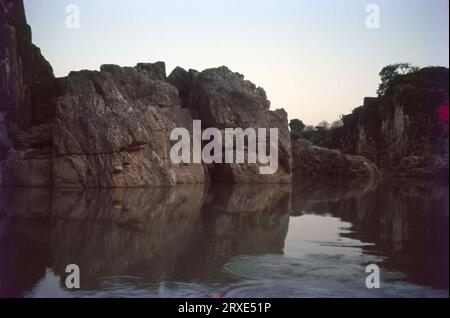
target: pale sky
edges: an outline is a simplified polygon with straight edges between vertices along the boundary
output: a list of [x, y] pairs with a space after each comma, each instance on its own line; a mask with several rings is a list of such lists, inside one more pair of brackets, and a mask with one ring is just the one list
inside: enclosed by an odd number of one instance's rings
[[[98, 69], [101, 64], [117, 64], [123, 66], [133, 66], [140, 62], [166, 61], [167, 73], [177, 66], [199, 70], [225, 65], [265, 89], [273, 109], [284, 107], [291, 118], [300, 118], [307, 124], [316, 124], [323, 120], [333, 121], [360, 105], [365, 96], [374, 96], [378, 85], [378, 72], [385, 65], [397, 62], [409, 62], [417, 66], [439, 65], [449, 67], [449, 0], [208, 0], [25, 0], [27, 19], [33, 30], [33, 40], [52, 65], [57, 76], [66, 76], [70, 70]], [[366, 28], [366, 6], [373, 3], [380, 7], [380, 29]], [[80, 28], [70, 29], [66, 27], [66, 7], [70, 4], [77, 4], [80, 9]]]

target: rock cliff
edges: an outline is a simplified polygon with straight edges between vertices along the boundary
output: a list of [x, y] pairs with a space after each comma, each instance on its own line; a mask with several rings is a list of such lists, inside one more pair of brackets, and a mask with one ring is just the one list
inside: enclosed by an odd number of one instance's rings
[[201, 164], [177, 165], [171, 163], [170, 156], [171, 142], [169, 138], [171, 130], [176, 127], [191, 128], [192, 120], [188, 110], [181, 108], [177, 89], [165, 81], [166, 77], [164, 63], [154, 63], [122, 68], [114, 65], [103, 65], [100, 72], [94, 71], [71, 72], [69, 76], [60, 80], [59, 86], [60, 96], [55, 99], [55, 117], [53, 123], [53, 185], [59, 187], [73, 186], [78, 187], [116, 187], [170, 185], [178, 183], [202, 183], [207, 181], [205, 170]]
[[448, 176], [449, 145], [448, 140], [448, 98], [449, 76], [448, 69], [441, 67], [427, 67], [416, 72], [398, 77], [389, 86], [385, 94], [377, 98], [368, 98], [364, 99], [364, 105], [354, 110], [352, 114], [343, 117], [343, 126], [332, 131], [331, 136], [322, 146], [339, 149], [345, 153], [363, 155], [376, 164], [384, 175], [419, 176]]
[[348, 177], [377, 177], [379, 173], [377, 167], [371, 162], [362, 156], [344, 154], [334, 148], [334, 150], [317, 146], [306, 140], [294, 138], [292, 142], [293, 162], [293, 169], [295, 178], [310, 177], [323, 177], [327, 176]]
[[[27, 25], [22, 1], [1, 0], [0, 8], [0, 186], [108, 187], [165, 186], [182, 183], [228, 182], [233, 183], [291, 183], [293, 169], [298, 176], [336, 175], [341, 176], [374, 176], [380, 174], [408, 176], [448, 176], [448, 68], [430, 67], [399, 77], [392, 81], [383, 96], [376, 98], [366, 98], [363, 105], [343, 118], [343, 126], [331, 130], [319, 143], [317, 147], [296, 138], [291, 139], [286, 112], [282, 109], [271, 111], [265, 91], [224, 66], [201, 71], [187, 70], [177, 67], [167, 77], [164, 62], [140, 63], [133, 67], [102, 65], [100, 70], [72, 72], [64, 78], [55, 78], [51, 66], [42, 55], [40, 49], [32, 44], [31, 28]], [[261, 163], [193, 164], [174, 164], [170, 159], [170, 150], [174, 142], [170, 141], [170, 133], [174, 127], [183, 127], [192, 132], [192, 120], [201, 120], [203, 129], [215, 126], [223, 132], [225, 128], [278, 128], [278, 168], [275, 174], [262, 175], [259, 170]]]
[[270, 104], [263, 89], [244, 79], [243, 75], [230, 71], [227, 67], [223, 66], [218, 68], [208, 69], [200, 73], [194, 70], [186, 71], [178, 67], [169, 75], [168, 80], [179, 89], [182, 100], [182, 104], [189, 108], [194, 119], [201, 119], [204, 128], [216, 127], [222, 130], [226, 128], [278, 128], [278, 169], [275, 174], [261, 175], [258, 171], [259, 163], [253, 164], [216, 164], [208, 167], [213, 180], [222, 182], [245, 183], [289, 183], [291, 179], [292, 166], [291, 145], [291, 139], [288, 127], [287, 113], [281, 108], [274, 111], [269, 110]]
[[27, 25], [22, 1], [2, 0], [0, 4], [0, 140], [0, 184], [13, 185], [50, 185], [51, 157], [50, 126], [45, 124], [50, 122], [51, 106], [44, 99], [45, 95], [50, 93], [52, 89], [47, 89], [54, 80], [53, 71], [50, 65], [41, 54], [40, 50], [32, 44], [31, 35], [31, 28]]
[[[114, 65], [102, 65], [99, 71], [87, 71], [71, 72], [67, 77], [55, 79], [50, 65], [42, 56], [39, 49], [31, 43], [31, 28], [27, 25], [22, 1], [11, 1], [3, 0], [0, 9], [0, 34], [1, 38], [0, 61], [0, 186], [108, 187], [162, 186], [180, 183], [203, 183], [211, 180], [238, 183], [289, 183], [291, 179], [291, 143], [286, 114], [283, 110], [271, 111], [264, 90], [225, 67], [210, 69], [200, 72], [177, 68], [167, 78], [164, 62], [141, 63], [133, 67], [121, 67]], [[203, 128], [279, 128], [279, 167], [274, 175], [259, 175], [259, 164], [174, 164], [170, 159], [170, 150], [173, 143], [170, 139], [170, 133], [174, 127], [182, 127], [192, 131], [193, 119], [201, 119]]]

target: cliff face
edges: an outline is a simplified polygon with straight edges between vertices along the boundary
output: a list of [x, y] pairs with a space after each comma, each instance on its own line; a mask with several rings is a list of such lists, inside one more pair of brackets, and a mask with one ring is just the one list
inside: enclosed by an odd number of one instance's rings
[[[134, 67], [121, 67], [113, 65], [103, 65], [99, 71], [83, 71], [70, 73], [67, 77], [55, 79], [51, 67], [31, 41], [31, 30], [26, 21], [22, 2], [2, 0], [0, 10], [0, 89], [0, 185], [16, 186], [97, 187], [119, 187], [172, 185], [178, 183], [202, 183], [211, 181], [226, 181], [236, 183], [283, 183], [291, 181], [291, 143], [286, 114], [283, 110], [271, 111], [264, 90], [245, 80], [243, 76], [223, 67], [198, 72], [192, 70], [188, 72], [178, 67], [167, 79], [164, 62], [141, 64]], [[272, 175], [259, 175], [259, 164], [174, 164], [170, 159], [171, 142], [170, 133], [174, 127], [182, 127], [191, 131], [193, 118], [202, 120], [202, 128], [279, 128], [279, 164], [277, 172]]]
[[336, 149], [330, 149], [314, 145], [310, 142], [304, 139], [296, 138], [292, 138], [292, 145], [293, 163], [294, 179], [299, 178], [299, 182], [304, 182], [303, 177], [324, 177], [328, 176], [343, 177], [378, 177], [379, 173], [377, 167], [363, 156], [344, 154], [340, 151]]
[[339, 149], [345, 153], [363, 155], [375, 163], [385, 175], [420, 176], [448, 176], [448, 94], [449, 76], [447, 68], [437, 67], [429, 67], [410, 74], [404, 75], [393, 81], [384, 95], [378, 98], [365, 98], [363, 106], [354, 110], [352, 114], [343, 117], [343, 127], [335, 129], [332, 133], [331, 137], [325, 146]]
[[171, 185], [178, 183], [201, 183], [206, 181], [205, 170], [201, 164], [177, 165], [171, 163], [170, 156], [171, 142], [169, 138], [171, 130], [176, 127], [192, 127], [192, 119], [188, 110], [180, 108], [178, 93], [175, 87], [166, 82], [165, 68], [163, 62], [153, 64], [140, 64], [135, 67], [123, 68], [111, 65], [103, 65], [100, 71], [84, 71], [70, 73], [68, 77], [59, 80], [59, 91], [61, 95], [55, 99], [55, 118], [53, 122], [53, 185], [60, 187], [74, 186], [79, 187], [97, 187]]
[[51, 84], [54, 78], [51, 66], [42, 56], [40, 50], [31, 43], [31, 28], [27, 25], [22, 1], [1, 0], [0, 5], [0, 157], [0, 184], [9, 184], [14, 185], [21, 179], [27, 179], [26, 185], [39, 185], [50, 184], [50, 151], [49, 126], [36, 127], [36, 125], [50, 122], [50, 106], [47, 102], [43, 102], [43, 95], [48, 94], [49, 90], [44, 88]]
[[[202, 72], [177, 68], [167, 77], [164, 63], [141, 63], [134, 67], [103, 65], [99, 71], [72, 72], [67, 77], [55, 79], [50, 65], [31, 41], [31, 28], [27, 25], [22, 1], [1, 0], [0, 8], [0, 185], [15, 186], [102, 187], [153, 186], [214, 181], [238, 183], [290, 183], [292, 178], [292, 152], [296, 152], [294, 166], [297, 175], [377, 175], [376, 168], [362, 156], [375, 163], [383, 174], [413, 176], [448, 176], [448, 68], [425, 68], [417, 72], [399, 77], [391, 83], [384, 96], [377, 98], [366, 98], [363, 105], [347, 116], [343, 116], [343, 127], [334, 129], [320, 146], [339, 149], [340, 153], [308, 145], [301, 141], [294, 140], [292, 145], [285, 110], [272, 111], [264, 90], [225, 67], [209, 69]], [[279, 128], [278, 168], [275, 174], [263, 175], [259, 173], [260, 164], [172, 164], [169, 154], [173, 143], [169, 139], [171, 130], [176, 127], [182, 127], [192, 131], [192, 122], [196, 119], [202, 120], [202, 128], [216, 127], [222, 130], [226, 128]]]
[[183, 105], [189, 109], [194, 119], [201, 119], [203, 128], [214, 127], [221, 129], [230, 128], [240, 128], [244, 129], [251, 128], [278, 128], [278, 168], [276, 173], [263, 175], [258, 172], [259, 164], [216, 164], [208, 166], [212, 179], [221, 182], [246, 183], [289, 183], [291, 179], [292, 164], [291, 147], [291, 138], [288, 126], [287, 114], [282, 108], [274, 111], [269, 110], [270, 104], [263, 89], [244, 79], [243, 75], [231, 71], [223, 66], [218, 68], [208, 69], [200, 73], [193, 70], [187, 71], [177, 67], [167, 79], [179, 89]]
[[0, 81], [0, 111], [6, 116], [16, 122], [19, 128], [24, 129], [29, 127], [37, 121], [39, 117], [33, 107], [33, 102], [38, 102], [32, 99], [32, 91], [37, 91], [39, 86], [54, 79], [53, 71], [50, 65], [41, 54], [40, 49], [32, 44], [31, 33], [31, 29], [26, 20], [22, 1], [2, 0], [0, 3], [0, 70], [1, 74]]

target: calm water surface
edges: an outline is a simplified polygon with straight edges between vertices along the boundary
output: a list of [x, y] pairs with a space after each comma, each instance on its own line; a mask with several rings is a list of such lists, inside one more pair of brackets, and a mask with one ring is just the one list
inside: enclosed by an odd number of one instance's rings
[[[0, 296], [7, 297], [448, 297], [449, 247], [449, 212], [448, 182], [437, 180], [403, 179], [369, 180], [328, 180], [324, 182], [302, 180], [291, 186], [270, 185], [264, 186], [179, 186], [175, 188], [96, 190], [0, 189]], [[65, 289], [65, 267], [69, 264], [79, 264], [81, 275], [81, 289], [74, 291]], [[381, 289], [367, 289], [365, 267], [373, 262], [381, 268]]]

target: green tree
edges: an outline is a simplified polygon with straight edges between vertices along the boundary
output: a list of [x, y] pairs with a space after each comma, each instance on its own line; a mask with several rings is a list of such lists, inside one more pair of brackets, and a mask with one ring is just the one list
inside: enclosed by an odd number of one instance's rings
[[290, 121], [289, 126], [291, 130], [291, 132], [302, 132], [305, 127], [305, 125], [301, 120], [297, 119], [294, 119]]
[[327, 121], [323, 121], [321, 122], [314, 128], [318, 131], [324, 131], [329, 130], [330, 126], [330, 125]]
[[403, 75], [417, 71], [420, 68], [411, 65], [410, 63], [398, 63], [392, 64], [383, 67], [379, 74], [381, 82], [380, 83], [377, 92], [378, 96], [384, 95], [391, 82], [398, 76]]

